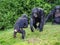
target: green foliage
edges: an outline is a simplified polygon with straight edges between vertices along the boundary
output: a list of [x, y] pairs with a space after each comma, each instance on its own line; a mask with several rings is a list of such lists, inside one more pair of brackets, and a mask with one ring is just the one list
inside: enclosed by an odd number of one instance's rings
[[60, 4], [60, 0], [55, 0], [57, 1], [51, 0], [49, 0], [55, 2], [53, 4], [48, 2], [46, 1], [48, 0], [0, 0], [0, 30], [2, 27], [7, 28], [12, 27], [17, 19], [17, 18], [21, 16], [21, 14], [25, 13], [29, 16], [28, 17], [32, 14], [31, 13], [32, 8], [36, 7], [40, 7], [43, 8], [46, 14], [46, 15], [50, 12], [50, 8], [51, 9], [56, 5]]

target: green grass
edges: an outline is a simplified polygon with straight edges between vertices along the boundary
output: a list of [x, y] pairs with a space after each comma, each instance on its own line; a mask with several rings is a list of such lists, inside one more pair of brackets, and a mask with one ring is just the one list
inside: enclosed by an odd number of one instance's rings
[[13, 38], [13, 27], [12, 29], [8, 29], [4, 31], [0, 31], [0, 45], [60, 45], [60, 25], [55, 25], [47, 24], [45, 25], [43, 30], [45, 31], [41, 32], [37, 31], [39, 30], [35, 30], [35, 32], [31, 32], [29, 27], [25, 29], [26, 33], [26, 36], [24, 40], [22, 39], [21, 38], [21, 34], [18, 33], [17, 36], [17, 38]]

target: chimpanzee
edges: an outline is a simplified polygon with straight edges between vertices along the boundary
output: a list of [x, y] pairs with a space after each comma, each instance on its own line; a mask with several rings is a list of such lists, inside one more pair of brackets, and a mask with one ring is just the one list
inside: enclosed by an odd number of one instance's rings
[[15, 38], [17, 33], [21, 33], [22, 35], [22, 39], [26, 38], [25, 37], [25, 30], [23, 30], [23, 28], [27, 28], [28, 26], [28, 18], [26, 14], [22, 14], [22, 17], [19, 17], [14, 26], [14, 38]]
[[41, 8], [35, 7], [37, 8], [33, 8], [32, 10], [30, 22], [30, 28], [32, 32], [34, 32], [34, 28], [37, 29], [38, 28], [40, 32], [43, 31], [44, 21], [45, 23], [44, 19], [45, 17], [45, 13], [43, 9]]
[[53, 24], [60, 24], [60, 6], [56, 6], [48, 15], [46, 19], [46, 21], [52, 17], [53, 18], [52, 23]]

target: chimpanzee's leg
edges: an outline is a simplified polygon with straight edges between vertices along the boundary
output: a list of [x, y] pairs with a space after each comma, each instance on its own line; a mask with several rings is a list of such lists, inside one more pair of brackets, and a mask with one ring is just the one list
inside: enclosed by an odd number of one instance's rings
[[17, 30], [18, 29], [14, 29], [14, 38], [16, 38]]
[[22, 34], [22, 39], [26, 38], [25, 37], [25, 29], [24, 31], [21, 27], [19, 32], [18, 30], [18, 32]]
[[34, 20], [31, 18], [30, 21], [30, 28], [32, 32], [34, 32], [33, 23]]
[[57, 24], [55, 23], [55, 19], [53, 19], [52, 22], [53, 25]]
[[26, 38], [25, 37], [25, 30], [22, 30], [22, 39]]
[[[43, 28], [41, 24], [39, 22], [38, 28], [40, 32], [44, 29]], [[41, 26], [40, 27], [40, 25], [41, 25]]]
[[57, 16], [54, 20], [54, 24], [60, 24], [60, 18], [58, 17]]
[[45, 22], [44, 20], [45, 20], [43, 13], [41, 17], [41, 22], [39, 22], [39, 27], [40, 31], [39, 29], [40, 32], [43, 31], [43, 27]]

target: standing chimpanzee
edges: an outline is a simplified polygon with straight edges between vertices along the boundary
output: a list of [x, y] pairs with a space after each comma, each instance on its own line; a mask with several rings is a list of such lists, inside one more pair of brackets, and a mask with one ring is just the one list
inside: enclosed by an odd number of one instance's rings
[[60, 24], [60, 6], [56, 6], [48, 15], [46, 19], [46, 21], [52, 17], [53, 18], [52, 23], [53, 24]]
[[[44, 13], [44, 10], [42, 8], [39, 8], [37, 7], [32, 9], [31, 19], [30, 19], [30, 27], [32, 32], [34, 32], [34, 28], [37, 29], [38, 27], [39, 31], [43, 31], [43, 26], [44, 26], [44, 18], [45, 18], [45, 13]], [[39, 24], [37, 25], [37, 24]], [[35, 27], [33, 28], [33, 27]]]
[[25, 37], [25, 30], [23, 30], [23, 28], [27, 28], [28, 26], [28, 16], [27, 18], [26, 14], [23, 14], [21, 18], [19, 16], [19, 18], [16, 22], [14, 26], [14, 38], [15, 38], [17, 33], [21, 33], [22, 35], [22, 39], [26, 38]]

